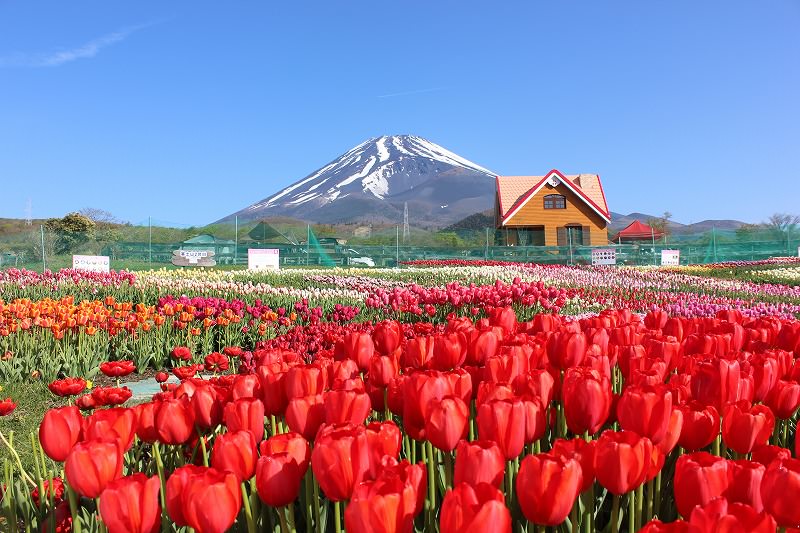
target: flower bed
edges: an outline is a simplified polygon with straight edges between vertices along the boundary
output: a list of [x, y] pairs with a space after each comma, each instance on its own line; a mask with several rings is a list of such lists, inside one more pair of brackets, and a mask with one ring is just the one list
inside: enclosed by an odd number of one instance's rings
[[[6, 449], [2, 506], [5, 528], [19, 523], [47, 531], [97, 531], [100, 523], [110, 532], [167, 531], [190, 527], [199, 533], [233, 531], [459, 531], [620, 531], [765, 531], [800, 527], [800, 463], [795, 435], [800, 393], [800, 322], [775, 316], [749, 317], [733, 308], [705, 317], [680, 317], [658, 310], [643, 316], [626, 309], [611, 309], [577, 319], [544, 312], [522, 320], [512, 308], [483, 301], [479, 320], [451, 314], [442, 321], [340, 323], [311, 320], [245, 350], [235, 345], [209, 354], [178, 345], [170, 353], [168, 369], [181, 378], [145, 403], [127, 408], [125, 388], [110, 387], [85, 393], [80, 379], [53, 384], [54, 393], [76, 398], [75, 404], [47, 411], [38, 430], [39, 458], [34, 472], [23, 469], [8, 438], [0, 439]], [[104, 365], [104, 374], [120, 376], [132, 370], [133, 362]], [[13, 416], [14, 401], [0, 402], [0, 414]], [[219, 316], [239, 305], [225, 301]], [[192, 305], [172, 299], [161, 306]]]

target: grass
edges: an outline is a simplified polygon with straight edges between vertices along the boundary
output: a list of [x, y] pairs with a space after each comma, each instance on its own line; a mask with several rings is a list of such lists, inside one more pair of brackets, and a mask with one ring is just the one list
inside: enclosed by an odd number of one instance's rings
[[[13, 435], [14, 448], [20, 456], [21, 462], [26, 472], [34, 472], [33, 452], [30, 440], [32, 433], [35, 437], [38, 431], [38, 427], [46, 411], [51, 408], [65, 405], [66, 402], [52, 394], [44, 383], [38, 381], [36, 382], [2, 384], [2, 390], [0, 390], [0, 398], [10, 397], [17, 403], [17, 407], [10, 415], [0, 418], [0, 432], [8, 439]], [[4, 444], [0, 443], [0, 459], [10, 458], [11, 454]]]

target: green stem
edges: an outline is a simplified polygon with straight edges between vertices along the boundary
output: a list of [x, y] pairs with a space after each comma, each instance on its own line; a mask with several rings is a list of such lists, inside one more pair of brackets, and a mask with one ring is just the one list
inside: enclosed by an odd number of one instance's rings
[[[72, 531], [75, 533], [81, 533], [81, 528], [82, 528], [80, 520], [78, 516], [78, 499], [76, 494], [71, 486], [67, 485], [67, 490], [68, 496], [72, 519]], [[54, 521], [55, 517], [53, 516], [52, 520]]]
[[277, 508], [277, 512], [280, 522], [280, 527], [281, 533], [289, 533], [289, 530], [285, 514], [281, 508]]
[[243, 504], [246, 520], [248, 533], [256, 533], [255, 521], [254, 521], [249, 497], [244, 483], [242, 483], [240, 487], [241, 489]]
[[427, 465], [428, 473], [428, 495], [426, 523], [427, 527], [426, 530], [430, 531], [434, 527], [435, 519], [434, 519], [436, 508], [436, 472], [434, 456], [432, 444], [428, 441], [423, 442], [423, 452], [426, 453], [427, 457], [422, 456]]
[[[8, 441], [0, 430], [0, 439], [9, 450], [12, 455], [15, 459], [19, 468], [20, 473], [25, 479], [32, 487], [36, 487], [36, 483], [34, 481], [26, 472], [23, 466], [19, 455], [9, 440]], [[13, 431], [9, 435], [9, 439], [13, 440]]]
[[643, 513], [643, 508], [644, 500], [643, 496], [644, 486], [643, 484], [636, 489], [635, 493], [636, 507], [635, 516], [636, 532], [641, 528]]
[[314, 522], [317, 533], [322, 533], [321, 514], [320, 504], [319, 487], [312, 475], [311, 479], [313, 491], [313, 500]]
[[662, 477], [662, 473], [660, 470], [657, 474], [655, 484], [655, 490], [654, 501], [653, 505], [654, 517], [658, 517], [660, 515], [661, 503]]
[[570, 512], [571, 533], [578, 533], [579, 529], [579, 522], [578, 518], [579, 514], [579, 500], [576, 499]]
[[612, 507], [611, 526], [611, 533], [619, 533], [619, 518], [620, 500], [620, 496], [614, 494], [613, 499]]
[[647, 483], [647, 490], [646, 507], [643, 522], [646, 523], [650, 521], [652, 517], [654, 504], [654, 480], [649, 480]]
[[296, 528], [294, 510], [294, 504], [289, 504], [285, 509], [288, 516], [288, 523], [291, 533], [296, 533]]
[[452, 452], [443, 452], [444, 461], [445, 483], [446, 483], [445, 490], [453, 487], [453, 459]]
[[162, 531], [169, 531], [169, 519], [167, 515], [166, 498], [166, 481], [164, 473], [164, 465], [160, 454], [158, 442], [152, 445], [153, 455], [156, 461], [157, 470], [161, 486], [160, 494], [161, 506], [161, 519]]
[[628, 492], [628, 511], [627, 515], [628, 533], [636, 533], [635, 521], [636, 523], [636, 502], [635, 491]]
[[335, 529], [336, 533], [343, 533], [342, 527], [341, 506], [341, 502], [337, 501], [334, 504], [334, 511]]

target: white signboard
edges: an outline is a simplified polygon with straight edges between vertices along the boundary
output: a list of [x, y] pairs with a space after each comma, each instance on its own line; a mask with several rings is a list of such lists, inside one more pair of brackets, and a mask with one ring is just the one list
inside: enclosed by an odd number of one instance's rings
[[212, 250], [181, 250], [183, 249], [173, 251], [172, 263], [177, 266], [197, 266], [206, 267], [215, 266], [216, 262], [214, 258], [215, 252]]
[[661, 250], [661, 266], [680, 266], [680, 250]]
[[613, 249], [592, 249], [592, 265], [596, 266], [601, 265], [616, 265], [616, 251]]
[[251, 270], [274, 269], [279, 269], [279, 249], [248, 249], [248, 269]]
[[108, 273], [110, 270], [110, 258], [107, 256], [97, 256], [73, 255], [72, 259], [73, 259], [72, 265], [73, 269], [79, 270]]

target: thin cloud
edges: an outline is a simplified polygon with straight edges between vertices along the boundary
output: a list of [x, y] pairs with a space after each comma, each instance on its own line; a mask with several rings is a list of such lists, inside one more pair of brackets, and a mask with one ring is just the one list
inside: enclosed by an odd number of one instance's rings
[[74, 48], [45, 53], [18, 53], [0, 57], [0, 67], [28, 67], [35, 68], [60, 66], [77, 60], [94, 58], [102, 49], [121, 42], [141, 30], [157, 24], [162, 21], [157, 21], [149, 23], [127, 27], [92, 40], [80, 46]]
[[378, 94], [377, 98], [387, 98], [403, 96], [434, 92], [444, 90], [447, 88], [445, 87], [435, 87], [431, 88], [421, 89], [401, 92], [379, 95]]

